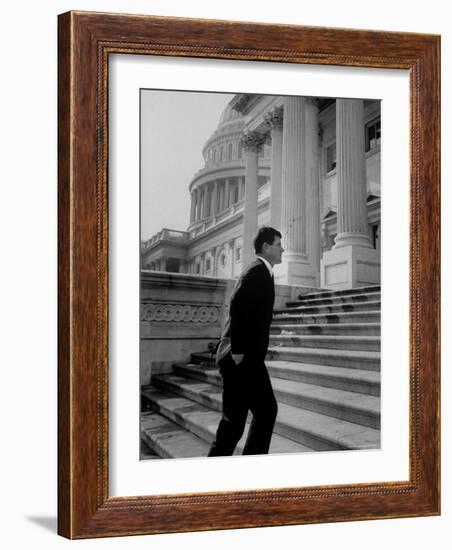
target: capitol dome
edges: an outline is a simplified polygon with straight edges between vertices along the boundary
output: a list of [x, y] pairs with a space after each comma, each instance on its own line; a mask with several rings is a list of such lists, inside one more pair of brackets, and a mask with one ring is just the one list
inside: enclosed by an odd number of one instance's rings
[[221, 114], [217, 128], [219, 129], [223, 126], [231, 122], [239, 121], [239, 120], [243, 119], [242, 115], [237, 111], [232, 108], [230, 104], [228, 104]]
[[[188, 235], [190, 240], [196, 239], [200, 242], [211, 239], [210, 234], [226, 224], [235, 223], [243, 217], [246, 166], [245, 151], [242, 141], [246, 118], [228, 102], [221, 113], [216, 128], [206, 141], [202, 150], [204, 164], [193, 176], [189, 185], [191, 200], [190, 222], [188, 228]], [[218, 247], [214, 257], [209, 250], [205, 266], [201, 268], [203, 273], [226, 278], [230, 277], [232, 272], [237, 276], [241, 265], [241, 253], [242, 241], [241, 237], [236, 239], [234, 247], [227, 243]], [[258, 189], [270, 178], [270, 168], [269, 147], [263, 149], [258, 159]], [[193, 273], [201, 272], [200, 259], [196, 253], [191, 260], [191, 269]]]

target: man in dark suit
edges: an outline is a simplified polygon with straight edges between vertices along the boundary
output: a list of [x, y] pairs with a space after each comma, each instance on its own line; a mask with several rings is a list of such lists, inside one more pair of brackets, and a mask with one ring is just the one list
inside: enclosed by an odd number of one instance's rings
[[277, 405], [266, 366], [264, 362], [269, 342], [269, 330], [272, 318], [274, 298], [273, 266], [281, 262], [282, 248], [280, 232], [270, 227], [263, 227], [259, 231], [254, 241], [256, 260], [246, 267], [239, 279], [231, 297], [229, 315], [217, 353], [216, 358], [223, 380], [223, 412], [214, 441], [207, 456], [228, 456], [232, 454], [244, 431], [248, 410], [253, 414], [243, 454], [267, 454], [277, 413]]

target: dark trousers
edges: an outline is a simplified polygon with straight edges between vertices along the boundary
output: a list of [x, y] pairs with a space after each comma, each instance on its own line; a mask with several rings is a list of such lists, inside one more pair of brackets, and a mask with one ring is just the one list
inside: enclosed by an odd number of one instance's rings
[[245, 359], [240, 365], [236, 365], [230, 356], [225, 357], [220, 364], [220, 370], [223, 380], [223, 413], [217, 430], [216, 437], [207, 456], [229, 456], [233, 454], [234, 450], [244, 431], [248, 411], [252, 411], [252, 419], [243, 453], [245, 455], [267, 454], [277, 414], [277, 403], [273, 391], [267, 369], [264, 362]]

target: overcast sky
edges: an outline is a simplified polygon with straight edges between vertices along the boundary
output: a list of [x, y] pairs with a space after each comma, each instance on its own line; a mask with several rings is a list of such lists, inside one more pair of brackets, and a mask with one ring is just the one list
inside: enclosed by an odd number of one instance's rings
[[164, 227], [172, 229], [186, 230], [189, 222], [190, 210], [189, 184], [195, 172], [204, 166], [202, 147], [216, 128], [220, 115], [234, 94], [197, 92], [142, 90], [141, 99], [141, 239], [147, 239]]

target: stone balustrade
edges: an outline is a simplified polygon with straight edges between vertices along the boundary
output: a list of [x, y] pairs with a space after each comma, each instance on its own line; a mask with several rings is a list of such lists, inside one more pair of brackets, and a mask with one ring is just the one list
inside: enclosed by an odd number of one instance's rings
[[209, 342], [219, 339], [227, 311], [228, 303], [235, 281], [231, 280], [175, 273], [141, 271], [141, 293], [140, 316], [141, 340], [141, 385], [150, 383], [151, 375], [170, 371], [173, 363], [188, 361], [191, 353], [207, 350]]
[[164, 228], [153, 236], [143, 243], [143, 248], [147, 249], [158, 242], [165, 241], [173, 241], [182, 242], [186, 241], [188, 237], [188, 233], [185, 231], [181, 231]]

